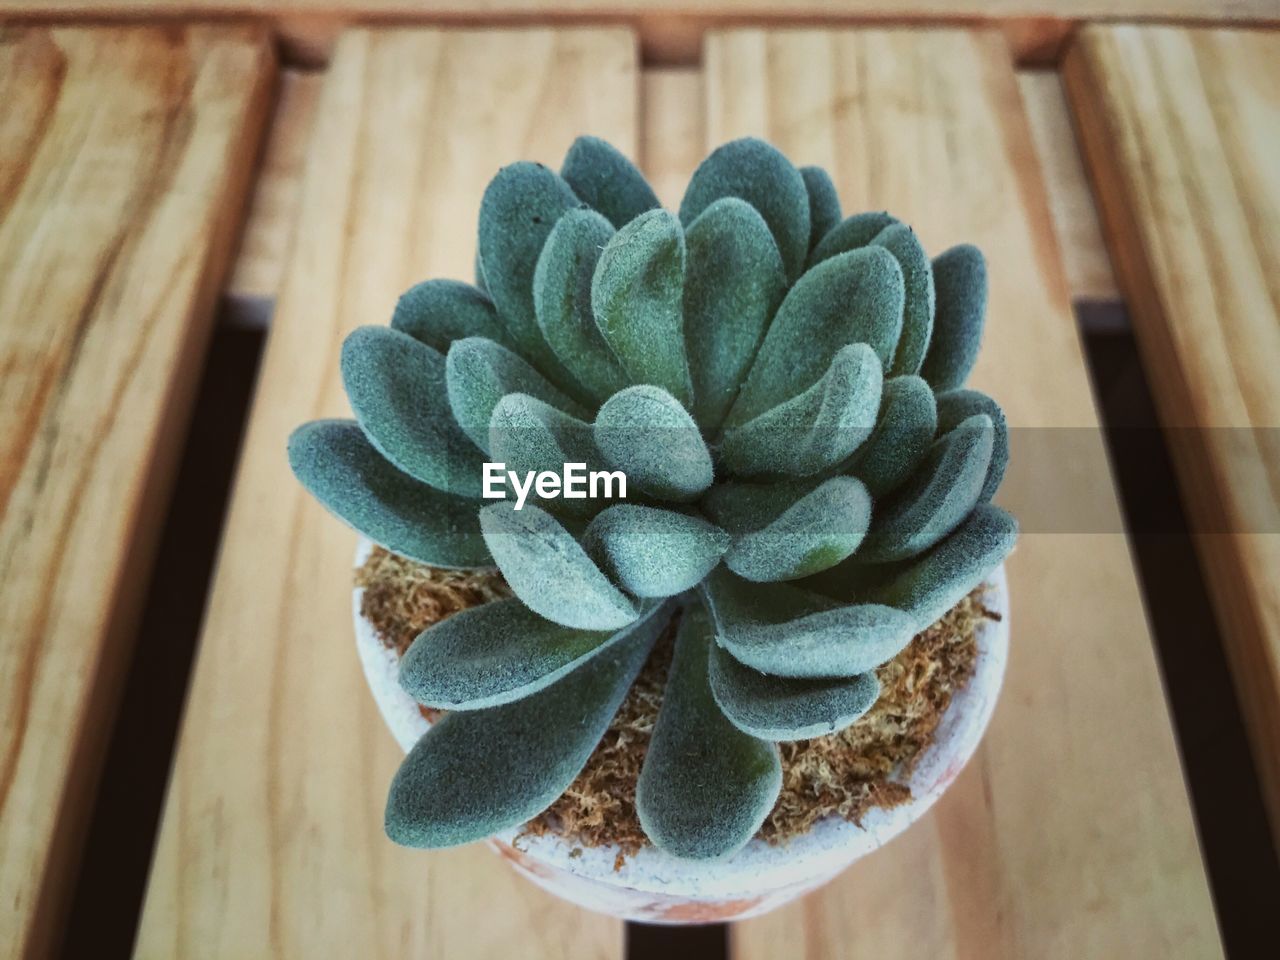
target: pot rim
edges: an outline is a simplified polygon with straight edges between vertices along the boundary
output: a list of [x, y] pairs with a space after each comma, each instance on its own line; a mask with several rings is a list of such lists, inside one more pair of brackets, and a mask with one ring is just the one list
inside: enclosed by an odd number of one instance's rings
[[[989, 574], [985, 605], [1001, 619], [981, 621], [977, 630], [978, 651], [973, 678], [953, 696], [930, 746], [921, 753], [907, 782], [912, 799], [894, 808], [873, 807], [858, 825], [833, 814], [815, 823], [809, 831], [776, 846], [756, 838], [730, 857], [703, 861], [681, 860], [650, 845], [624, 859], [616, 870], [620, 849], [615, 845], [585, 848], [556, 835], [519, 837], [519, 827], [494, 835], [490, 842], [515, 847], [523, 857], [604, 885], [665, 895], [720, 899], [754, 895], [765, 889], [811, 884], [815, 878], [830, 876], [857, 859], [879, 848], [922, 817], [954, 780], [975, 751], [994, 711], [1007, 662], [1010, 606], [1004, 564]], [[399, 656], [378, 639], [371, 624], [359, 613], [363, 590], [355, 587], [352, 598], [357, 649], [370, 690], [388, 728], [406, 753], [431, 726], [414, 701], [397, 683]], [[354, 561], [357, 568], [365, 562], [374, 545], [361, 536]]]

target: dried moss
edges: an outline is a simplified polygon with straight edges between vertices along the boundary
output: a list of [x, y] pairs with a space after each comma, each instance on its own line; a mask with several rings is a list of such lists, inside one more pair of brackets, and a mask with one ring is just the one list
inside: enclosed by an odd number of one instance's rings
[[[375, 633], [385, 646], [402, 656], [419, 633], [427, 627], [463, 610], [513, 595], [498, 570], [455, 570], [435, 568], [406, 559], [376, 545], [363, 565], [356, 570], [355, 585], [363, 589], [360, 612], [373, 626]], [[433, 723], [444, 711], [420, 705], [419, 711]]]
[[[893, 807], [910, 800], [910, 790], [899, 781], [930, 743], [953, 694], [971, 678], [976, 664], [976, 630], [981, 621], [999, 616], [984, 608], [979, 587], [877, 671], [883, 693], [874, 707], [854, 725], [830, 736], [782, 744], [783, 786], [777, 802], [758, 836], [775, 845], [806, 832], [816, 821], [834, 814], [856, 823], [873, 807]], [[667, 629], [580, 776], [552, 806], [524, 827], [523, 835], [556, 834], [584, 847], [618, 846], [617, 866], [648, 844], [635, 811], [635, 786], [661, 702], [673, 645], [674, 627]], [[500, 574], [435, 570], [376, 548], [355, 577], [365, 591], [361, 609], [385, 644], [402, 654], [422, 629], [458, 611], [511, 594]], [[423, 711], [432, 720], [438, 711]]]
[[513, 596], [498, 570], [453, 570], [433, 568], [404, 558], [375, 545], [364, 564], [356, 571], [355, 585], [364, 589], [360, 613], [373, 624], [375, 632], [385, 645], [402, 655], [421, 631], [455, 613], [494, 600]]
[[955, 691], [964, 686], [974, 673], [977, 652], [976, 633], [981, 620], [999, 618], [981, 604], [983, 588], [977, 589], [925, 631], [917, 635], [901, 653], [876, 670], [882, 686], [881, 697], [867, 714], [843, 731], [816, 739], [782, 744], [784, 784], [778, 801], [759, 835], [774, 844], [806, 832], [815, 821], [834, 813], [856, 823], [871, 807], [893, 807], [910, 800], [910, 790], [897, 780], [910, 772], [922, 751], [929, 746]]

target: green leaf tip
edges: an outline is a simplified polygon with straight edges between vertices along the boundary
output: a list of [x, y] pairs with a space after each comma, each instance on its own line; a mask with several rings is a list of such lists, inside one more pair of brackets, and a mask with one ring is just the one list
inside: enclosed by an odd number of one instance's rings
[[837, 602], [869, 602], [893, 607], [910, 616], [917, 632], [926, 629], [984, 581], [1012, 550], [1017, 540], [1018, 525], [1012, 516], [992, 504], [980, 504], [953, 532], [922, 554], [899, 562], [875, 566], [857, 565], [856, 558], [801, 582], [805, 588], [819, 592]]
[[1002, 409], [992, 398], [978, 391], [969, 389], [958, 389], [937, 395], [937, 406], [940, 432], [950, 432], [971, 416], [984, 415], [990, 418], [993, 428], [993, 446], [990, 464], [979, 497], [979, 502], [988, 502], [994, 497], [1003, 479], [1009, 460], [1009, 434], [1006, 419]]
[[924, 380], [916, 376], [905, 376], [891, 379], [884, 384], [881, 406], [875, 428], [870, 436], [854, 454], [849, 464], [849, 471], [861, 479], [873, 497], [879, 498], [894, 490], [907, 480], [927, 454], [938, 430], [937, 403], [933, 392]]
[[985, 259], [977, 248], [967, 244], [951, 248], [934, 260], [932, 266], [937, 306], [932, 340], [920, 372], [936, 391], [943, 392], [962, 387], [977, 360], [982, 335], [987, 297], [987, 273]]
[[295, 430], [288, 440], [289, 463], [297, 479], [329, 512], [390, 551], [420, 562], [443, 568], [471, 568], [493, 565], [483, 540], [475, 510], [477, 502], [448, 494], [419, 482], [394, 467], [377, 452], [354, 421], [324, 420], [307, 423]]
[[581, 136], [575, 140], [567, 154], [560, 173], [577, 196], [619, 228], [647, 211], [661, 206], [658, 199], [640, 171], [626, 156], [602, 139], [590, 136]]
[[491, 503], [480, 510], [479, 521], [485, 543], [511, 589], [531, 610], [549, 620], [567, 627], [586, 630], [616, 630], [635, 620], [639, 612], [637, 604], [613, 586], [565, 527], [543, 509], [527, 504], [518, 511], [510, 501]]
[[390, 328], [369, 326], [356, 329], [343, 342], [340, 365], [345, 390], [357, 419], [372, 445], [391, 463], [414, 478], [446, 492], [477, 498], [481, 492], [482, 454], [451, 417], [446, 386], [445, 356], [406, 334]]
[[685, 277], [686, 251], [684, 233], [678, 220], [670, 213], [662, 209], [646, 212], [619, 230], [607, 243], [596, 266], [591, 289], [591, 305], [600, 331], [632, 382], [660, 386], [687, 406], [691, 403], [692, 389], [684, 345], [682, 299]]
[[518, 161], [501, 169], [488, 186], [482, 198], [479, 221], [478, 250], [483, 269], [487, 290], [512, 338], [526, 357], [544, 373], [561, 383], [566, 373], [543, 338], [537, 323], [533, 297], [533, 280], [538, 258], [554, 226], [566, 212], [580, 205], [581, 201], [562, 178], [541, 164]]
[[844, 461], [872, 433], [880, 404], [883, 378], [881, 361], [867, 344], [857, 343], [840, 348], [833, 357], [825, 375], [801, 394], [725, 432], [720, 453], [723, 464], [736, 474], [749, 477], [770, 474], [805, 477], [820, 473]]
[[871, 518], [871, 499], [862, 483], [852, 477], [837, 476], [818, 483], [766, 485], [726, 484], [716, 486], [702, 502], [707, 513], [734, 536], [724, 559], [729, 569], [746, 580], [765, 582], [799, 579], [834, 566], [855, 553], [865, 534]]
[[785, 292], [787, 281], [782, 259], [769, 228], [756, 209], [741, 199], [729, 197], [712, 202], [688, 227], [686, 235], [688, 258], [683, 304], [685, 336], [693, 385], [695, 418], [709, 434], [718, 429], [733, 402], [771, 320]]
[[916, 633], [912, 616], [889, 605], [873, 603], [842, 603], [786, 583], [753, 584], [719, 567], [702, 586], [714, 618], [718, 643], [737, 660], [761, 672], [779, 676], [801, 678], [850, 677], [869, 670], [894, 657]]
[[936, 441], [911, 481], [879, 506], [859, 555], [861, 561], [874, 563], [901, 560], [922, 552], [954, 530], [978, 503], [988, 473], [994, 442], [994, 427], [989, 415], [979, 414], [967, 419]]
[[835, 185], [825, 170], [816, 166], [806, 166], [799, 169], [805, 184], [809, 200], [810, 220], [810, 242], [809, 247], [810, 253], [826, 235], [840, 223], [842, 217], [841, 206]]
[[592, 520], [584, 536], [586, 549], [625, 591], [636, 597], [668, 597], [696, 587], [719, 561], [729, 543], [729, 535], [700, 517], [637, 504], [617, 504], [602, 511]]
[[714, 468], [711, 456], [696, 424], [682, 405], [666, 391], [654, 386], [633, 386], [617, 393], [602, 405], [595, 420], [594, 433], [597, 446], [609, 464], [625, 473], [629, 482], [642, 492], [654, 497], [680, 502], [690, 501], [707, 489], [714, 479]]
[[687, 227], [714, 202], [725, 197], [738, 197], [758, 210], [773, 234], [790, 279], [795, 280], [802, 271], [810, 239], [809, 196], [803, 176], [779, 150], [764, 141], [753, 138], [743, 138], [725, 144], [713, 151], [694, 172], [680, 206], [680, 219]]
[[565, 214], [553, 229], [537, 263], [534, 282], [535, 311], [540, 329], [558, 358], [585, 392], [598, 401], [628, 385], [629, 381], [596, 323], [591, 301], [592, 281], [601, 253], [615, 233], [608, 220], [593, 210], [577, 209]]
[[882, 232], [899, 222], [886, 212], [866, 212], [849, 216], [828, 230], [814, 248], [809, 258], [810, 268], [831, 258], [869, 245]]
[[709, 655], [713, 640], [711, 622], [700, 604], [685, 609], [662, 703], [636, 788], [636, 808], [644, 833], [661, 849], [674, 856], [691, 859], [712, 859], [728, 856], [745, 846], [759, 829], [777, 799], [783, 780], [778, 748], [733, 726], [716, 704], [708, 681]]
[[918, 373], [925, 358], [932, 334], [935, 310], [935, 290], [931, 264], [915, 232], [906, 224], [895, 224], [887, 227], [872, 240], [872, 245], [887, 249], [897, 260], [903, 272], [904, 288], [903, 322], [890, 373], [894, 376]]
[[490, 428], [493, 410], [504, 396], [513, 393], [528, 394], [574, 417], [584, 413], [583, 408], [550, 382], [518, 355], [495, 342], [478, 337], [455, 341], [446, 357], [446, 385], [450, 408], [459, 427], [480, 449], [489, 452]]
[[826, 373], [836, 353], [845, 346], [864, 343], [874, 350], [886, 370], [891, 364], [902, 326], [904, 290], [903, 273], [895, 257], [881, 247], [867, 247], [841, 254], [806, 272], [785, 297], [770, 327], [727, 421], [729, 426], [740, 425], [808, 389]]
[[[560, 474], [568, 463], [583, 464], [585, 473], [600, 467], [600, 457], [596, 449], [591, 425], [577, 419], [534, 397], [516, 393], [504, 396], [494, 408], [490, 423], [489, 448], [491, 457], [505, 469], [522, 477], [544, 473]], [[562, 496], [540, 497], [535, 486], [529, 495], [533, 501], [553, 512], [585, 518], [598, 511], [602, 504], [596, 499]]]
[[391, 327], [409, 335], [444, 355], [455, 340], [476, 336], [495, 341], [510, 349], [515, 346], [501, 321], [491, 300], [481, 289], [455, 280], [435, 279], [417, 284], [399, 297], [391, 321]]
[[399, 679], [402, 688], [421, 704], [445, 710], [468, 710], [485, 709], [518, 700], [553, 684], [592, 658], [641, 630], [657, 612], [657, 606], [645, 616], [615, 632], [570, 629], [547, 620], [530, 611], [520, 600], [514, 598], [491, 602], [453, 614], [419, 634], [400, 662]]
[[388, 836], [401, 845], [423, 848], [449, 847], [475, 841], [525, 822], [550, 806], [581, 772], [648, 656], [667, 619], [658, 614], [555, 683], [520, 700], [487, 709], [452, 712], [433, 725], [408, 754], [392, 781], [386, 806], [385, 829]]
[[710, 685], [717, 703], [731, 723], [745, 733], [766, 741], [792, 741], [823, 736], [845, 729], [866, 713], [879, 698], [880, 685], [875, 673], [868, 672], [845, 678], [800, 679], [771, 676], [742, 665], [723, 649], [717, 646], [712, 648], [710, 666]]

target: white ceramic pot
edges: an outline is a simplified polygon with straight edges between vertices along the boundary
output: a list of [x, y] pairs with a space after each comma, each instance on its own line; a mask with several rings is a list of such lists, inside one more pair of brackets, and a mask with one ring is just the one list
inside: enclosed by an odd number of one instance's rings
[[[964, 688], [956, 692], [931, 745], [919, 758], [908, 782], [912, 799], [893, 809], [872, 808], [858, 826], [833, 815], [819, 822], [807, 833], [777, 847], [756, 839], [731, 857], [709, 862], [681, 860], [648, 846], [615, 869], [616, 847], [582, 848], [555, 836], [517, 838], [518, 828], [489, 838], [490, 845], [529, 879], [553, 893], [587, 908], [630, 920], [674, 924], [714, 922], [760, 915], [822, 884], [860, 858], [883, 845], [923, 815], [954, 780], [975, 751], [993, 713], [1006, 664], [1009, 633], [1009, 598], [1003, 565], [992, 574], [986, 605], [1002, 618], [980, 623], [975, 676]], [[369, 687], [390, 730], [406, 753], [430, 727], [415, 703], [397, 683], [398, 656], [383, 645], [360, 612], [361, 589], [354, 590], [353, 605], [357, 646]], [[356, 554], [357, 567], [364, 562], [372, 545], [362, 540]]]

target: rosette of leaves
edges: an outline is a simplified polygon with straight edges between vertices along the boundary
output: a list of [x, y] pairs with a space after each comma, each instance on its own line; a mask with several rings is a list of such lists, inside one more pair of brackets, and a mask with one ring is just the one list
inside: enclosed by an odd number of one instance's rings
[[[575, 142], [559, 173], [533, 162], [501, 168], [481, 201], [476, 284], [430, 279], [402, 295], [388, 326], [360, 327], [344, 342], [340, 368], [355, 419], [310, 422], [290, 437], [289, 456], [299, 481], [331, 512], [392, 552], [442, 568], [499, 567], [515, 596], [459, 613], [423, 631], [401, 661], [400, 682], [420, 703], [448, 711], [409, 753], [390, 787], [385, 829], [399, 843], [426, 848], [462, 844], [522, 823], [546, 809], [578, 776], [661, 633], [678, 616], [673, 662], [635, 796], [641, 824], [654, 845], [682, 858], [730, 855], [756, 834], [782, 783], [778, 743], [834, 732], [856, 721], [878, 698], [875, 670], [985, 579], [1015, 543], [1015, 520], [991, 503], [1009, 456], [1005, 420], [994, 400], [963, 385], [977, 356], [986, 300], [985, 263], [977, 248], [959, 245], [930, 260], [913, 230], [883, 211], [843, 217], [832, 181], [817, 167], [798, 169], [768, 143], [748, 138], [720, 146], [696, 170], [677, 213], [665, 211], [636, 167], [601, 139]], [[561, 470], [567, 462], [626, 473], [629, 498], [532, 498], [524, 507], [480, 497], [486, 460], [517, 471]]]

